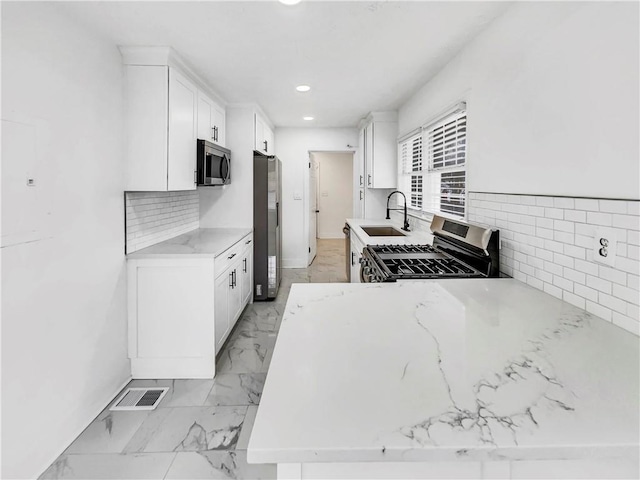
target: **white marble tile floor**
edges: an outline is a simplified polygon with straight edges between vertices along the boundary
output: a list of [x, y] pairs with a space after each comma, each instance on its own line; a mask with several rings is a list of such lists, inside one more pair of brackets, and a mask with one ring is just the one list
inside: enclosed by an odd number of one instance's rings
[[346, 282], [344, 240], [322, 240], [318, 242], [318, 254], [311, 266], [305, 269], [285, 269], [277, 298], [270, 302], [258, 302], [248, 305], [219, 355], [216, 378], [208, 380], [132, 380], [128, 386], [139, 387], [169, 386], [169, 390], [156, 410], [149, 412], [103, 411], [39, 478], [46, 479], [276, 479], [276, 465], [253, 465], [246, 462], [246, 451], [287, 299], [292, 283]]

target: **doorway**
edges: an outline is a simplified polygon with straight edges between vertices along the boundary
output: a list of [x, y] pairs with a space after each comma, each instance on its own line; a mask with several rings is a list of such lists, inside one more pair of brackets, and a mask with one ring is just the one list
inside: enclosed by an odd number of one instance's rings
[[309, 243], [310, 247], [309, 264], [313, 261], [317, 251], [317, 239], [344, 239], [343, 227], [346, 219], [353, 216], [353, 170], [354, 152], [325, 152], [310, 152], [309, 198]]

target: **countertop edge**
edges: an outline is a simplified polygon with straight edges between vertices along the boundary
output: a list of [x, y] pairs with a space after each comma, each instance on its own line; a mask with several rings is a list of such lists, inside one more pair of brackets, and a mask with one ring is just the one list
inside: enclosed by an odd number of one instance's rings
[[247, 449], [247, 459], [249, 463], [295, 463], [392, 462], [430, 462], [473, 461], [477, 462], [494, 461], [578, 460], [585, 459], [626, 458], [639, 458], [638, 444], [622, 444], [618, 445], [595, 445], [587, 447], [578, 445], [548, 446], [469, 447], [437, 446], [426, 448], [420, 446], [394, 449], [384, 448], [386, 447], [342, 450], [296, 449], [279, 449], [267, 450]]
[[[245, 227], [235, 227], [233, 228], [199, 228], [137, 251], [126, 255], [126, 260], [165, 259], [185, 259], [189, 258], [196, 259], [216, 258], [222, 254], [246, 236], [253, 233], [253, 228]], [[198, 252], [190, 251], [155, 251], [164, 248], [171, 249], [175, 249], [183, 245], [187, 248], [185, 244], [191, 239], [207, 236], [215, 237], [207, 241], [215, 244], [210, 251], [206, 249]], [[203, 248], [204, 241], [195, 241], [191, 248]], [[215, 238], [217, 236], [221, 238]]]

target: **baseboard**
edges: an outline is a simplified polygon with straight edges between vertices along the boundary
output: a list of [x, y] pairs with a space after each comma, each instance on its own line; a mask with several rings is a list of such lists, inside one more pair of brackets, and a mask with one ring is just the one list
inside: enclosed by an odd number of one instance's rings
[[97, 418], [99, 414], [109, 406], [117, 397], [124, 388], [132, 379], [131, 374], [127, 378], [120, 386], [105, 404], [101, 407], [91, 416], [89, 421], [75, 433], [69, 441], [65, 443], [64, 448], [45, 466], [41, 470], [39, 477], [59, 458], [90, 424]]
[[308, 264], [308, 259], [306, 258], [301, 258], [303, 259], [297, 258], [283, 258], [282, 263], [282, 268], [307, 268]]
[[339, 239], [344, 240], [345, 236], [343, 232], [341, 230], [340, 232], [328, 233], [324, 233], [322, 234], [318, 233], [317, 238], [322, 239]]
[[212, 379], [215, 375], [215, 357], [174, 357], [170, 358], [131, 358], [131, 364], [132, 378], [137, 379]]

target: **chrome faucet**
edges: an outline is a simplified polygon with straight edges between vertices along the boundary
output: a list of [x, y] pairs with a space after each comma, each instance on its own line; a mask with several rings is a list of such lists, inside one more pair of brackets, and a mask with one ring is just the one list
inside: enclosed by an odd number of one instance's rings
[[407, 202], [405, 194], [403, 192], [396, 190], [389, 194], [387, 199], [386, 212], [386, 219], [390, 219], [390, 210], [401, 210], [399, 209], [389, 209], [389, 201], [393, 194], [398, 193], [402, 195], [404, 199], [404, 225], [402, 230], [409, 232], [409, 226], [407, 210]]

